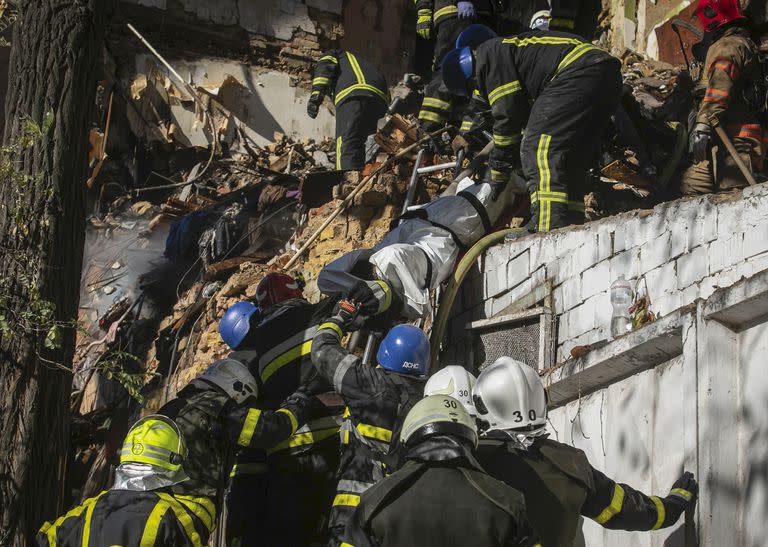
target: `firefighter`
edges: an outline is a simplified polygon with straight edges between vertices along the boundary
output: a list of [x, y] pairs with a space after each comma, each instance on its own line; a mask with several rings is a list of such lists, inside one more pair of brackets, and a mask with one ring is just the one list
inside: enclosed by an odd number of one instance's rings
[[377, 352], [378, 368], [368, 366], [341, 346], [341, 338], [359, 322], [358, 312], [343, 300], [337, 314], [321, 325], [312, 343], [312, 360], [322, 376], [331, 381], [335, 390], [343, 399], [346, 405], [341, 431], [342, 450], [337, 493], [332, 504], [329, 528], [331, 539], [329, 545], [337, 547], [348, 542], [345, 532], [347, 521], [358, 504], [362, 493], [384, 477], [387, 472], [387, 462], [392, 439], [397, 437], [398, 416], [404, 416], [414, 403], [421, 399], [430, 359], [430, 342], [422, 330], [410, 325], [399, 325], [391, 329], [382, 341]]
[[332, 49], [322, 55], [314, 69], [311, 94], [307, 106], [307, 114], [314, 120], [326, 95], [334, 101], [336, 112], [336, 170], [361, 170], [365, 163], [365, 146], [367, 137], [376, 132], [378, 120], [386, 114], [390, 100], [388, 88], [384, 75], [371, 63], [347, 51]]
[[173, 486], [188, 480], [184, 467], [188, 452], [183, 435], [174, 421], [162, 415], [150, 415], [138, 421], [129, 431], [124, 440], [112, 487], [75, 508], [51, 523], [45, 523], [38, 534], [36, 544], [41, 547], [95, 545], [116, 545], [129, 546], [150, 545], [197, 546], [204, 544], [212, 527], [212, 517], [199, 518], [197, 508], [203, 506], [215, 516], [215, 508], [210, 500], [173, 493]]
[[[158, 413], [171, 418], [177, 423], [185, 438], [190, 453], [184, 468], [191, 479], [175, 486], [173, 492], [213, 501], [215, 508], [220, 506], [234, 457], [234, 451], [238, 449], [250, 449], [267, 450], [287, 440], [307, 421], [307, 417], [315, 415], [322, 407], [322, 403], [306, 390], [300, 389], [293, 393], [274, 411], [256, 406], [259, 393], [259, 384], [244, 363], [228, 357], [213, 364], [201, 375], [181, 390], [176, 398], [162, 407]], [[203, 511], [209, 507], [204, 505], [195, 512], [213, 526], [216, 512]], [[252, 512], [252, 519], [264, 522], [267, 516], [265, 512]]]
[[579, 527], [579, 514], [589, 518], [608, 529], [638, 531], [648, 531], [673, 526], [687, 508], [695, 504], [698, 486], [692, 474], [687, 471], [674, 483], [667, 497], [648, 496], [626, 485], [615, 482], [591, 466], [582, 450], [546, 438], [547, 406], [546, 394], [538, 374], [532, 367], [503, 356], [479, 375], [473, 396], [483, 436], [478, 452], [478, 460], [488, 473], [523, 493], [530, 521], [541, 537], [543, 547], [572, 546]]
[[717, 120], [731, 139], [745, 165], [755, 171], [762, 169], [765, 151], [765, 132], [759, 116], [761, 89], [762, 70], [759, 61], [759, 51], [747, 27], [748, 21], [742, 14], [737, 0], [700, 0], [696, 12], [712, 42], [706, 56], [703, 84], [706, 90], [698, 112], [690, 140], [694, 163], [684, 174], [681, 185], [682, 194], [696, 195], [745, 187], [747, 183], [733, 158], [713, 135], [712, 120]]
[[513, 37], [491, 39], [474, 48], [467, 47], [454, 50], [444, 57], [443, 78], [452, 93], [468, 97], [475, 88], [492, 109], [494, 148], [490, 155], [488, 180], [498, 194], [506, 187], [514, 171], [520, 167], [530, 193], [532, 218], [527, 226], [529, 231], [545, 232], [583, 219], [588, 169], [598, 160], [602, 134], [610, 123], [610, 116], [619, 104], [622, 88], [619, 60], [575, 35], [552, 31], [530, 30]]
[[[243, 544], [253, 544], [264, 540], [265, 536], [273, 537], [286, 544], [299, 546], [325, 541], [327, 514], [336, 489], [335, 472], [338, 465], [339, 441], [338, 434], [342, 408], [331, 403], [287, 440], [268, 450], [244, 450], [238, 453], [231, 475], [227, 498], [227, 533], [230, 538], [241, 538]], [[258, 307], [251, 302], [239, 302], [229, 308], [220, 322], [219, 328], [222, 339], [235, 351], [229, 356], [246, 363], [262, 384], [260, 406], [267, 409], [276, 409], [284, 399], [301, 386], [312, 384], [312, 392], [331, 392], [331, 385], [320, 378], [311, 362], [310, 350], [312, 339], [320, 323], [332, 315], [335, 300], [327, 299], [313, 305], [303, 298], [301, 283], [287, 274], [271, 272], [260, 281], [255, 292]], [[270, 499], [265, 503], [267, 528], [262, 527], [258, 520], [252, 518], [252, 507], [255, 498]], [[305, 501], [296, 505], [297, 496]]]
[[520, 492], [491, 477], [484, 471], [475, 458], [478, 436], [475, 423], [459, 401], [447, 395], [432, 395], [416, 403], [404, 420], [401, 435], [406, 462], [403, 467], [366, 491], [362, 496], [349, 525], [348, 532], [354, 546], [397, 547], [407, 545], [429, 546], [466, 545], [499, 546], [534, 545], [533, 532], [526, 519], [524, 499]]

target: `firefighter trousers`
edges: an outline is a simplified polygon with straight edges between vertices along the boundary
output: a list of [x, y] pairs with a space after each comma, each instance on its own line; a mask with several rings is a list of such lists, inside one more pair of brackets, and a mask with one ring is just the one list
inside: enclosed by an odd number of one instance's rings
[[[693, 164], [684, 173], [681, 183], [681, 191], [683, 195], [698, 195], [743, 188], [748, 185], [747, 181], [731, 155], [724, 147], [719, 144], [711, 148], [709, 160]], [[761, 152], [760, 145], [753, 140], [739, 137], [732, 137], [732, 141], [740, 157], [749, 170], [754, 171], [754, 165], [759, 162]], [[715, 142], [719, 141], [718, 137], [714, 136]]]
[[569, 211], [583, 219], [584, 205], [583, 199], [588, 187], [587, 172], [598, 160], [602, 137], [610, 122], [610, 116], [618, 106], [623, 86], [618, 63], [608, 61], [581, 67], [570, 68], [554, 77], [535, 102], [532, 108], [521, 146], [521, 159], [523, 172], [530, 193], [532, 218], [528, 225], [530, 231], [546, 232], [569, 224]]
[[371, 95], [348, 98], [336, 107], [336, 170], [361, 170], [365, 164], [365, 147], [368, 136], [376, 132], [378, 120], [386, 113], [387, 106], [379, 97]]

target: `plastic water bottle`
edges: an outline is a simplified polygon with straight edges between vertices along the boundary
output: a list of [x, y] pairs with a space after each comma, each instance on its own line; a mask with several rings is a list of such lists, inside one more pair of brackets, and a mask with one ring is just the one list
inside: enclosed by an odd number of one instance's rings
[[630, 283], [621, 274], [618, 279], [611, 284], [610, 291], [610, 298], [613, 309], [611, 324], [611, 334], [613, 339], [626, 334], [631, 330], [631, 320], [629, 310], [633, 301], [634, 292]]

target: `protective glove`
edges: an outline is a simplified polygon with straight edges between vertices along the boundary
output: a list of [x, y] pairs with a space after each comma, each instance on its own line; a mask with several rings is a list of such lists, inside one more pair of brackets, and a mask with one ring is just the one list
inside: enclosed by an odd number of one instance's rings
[[478, 183], [488, 183], [492, 189], [492, 200], [496, 201], [504, 190], [509, 182], [510, 174], [504, 172], [491, 169], [485, 179]]
[[476, 14], [475, 7], [473, 3], [468, 1], [460, 1], [457, 3], [458, 13], [458, 19], [467, 19], [474, 18]]
[[711, 141], [711, 129], [707, 124], [701, 123], [697, 123], [691, 135], [690, 142], [690, 147], [695, 163], [699, 163], [708, 159]]
[[363, 281], [361, 280], [352, 287], [347, 296], [351, 300], [356, 304], [360, 313], [365, 316], [373, 316], [385, 312], [391, 304], [392, 296], [391, 289], [387, 283], [382, 281]]
[[417, 23], [416, 29], [417, 33], [421, 38], [425, 40], [429, 40], [431, 36], [432, 24], [432, 11], [427, 9], [418, 10]]
[[667, 513], [666, 522], [671, 524], [675, 522], [686, 509], [689, 506], [695, 504], [698, 492], [698, 484], [691, 472], [685, 472], [673, 485], [668, 496], [664, 499], [664, 503]]
[[353, 332], [360, 329], [364, 321], [364, 317], [361, 316], [359, 307], [347, 300], [341, 300], [336, 306], [334, 310], [334, 315], [327, 321], [335, 324], [344, 332]]
[[307, 106], [307, 113], [310, 118], [315, 119], [317, 116], [319, 111], [319, 107], [323, 99], [317, 95], [315, 95], [308, 101]]

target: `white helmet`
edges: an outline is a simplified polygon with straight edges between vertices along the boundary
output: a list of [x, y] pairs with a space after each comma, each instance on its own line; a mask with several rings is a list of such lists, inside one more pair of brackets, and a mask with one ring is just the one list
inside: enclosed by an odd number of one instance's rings
[[476, 378], [472, 374], [462, 367], [453, 365], [445, 367], [437, 372], [429, 378], [425, 386], [424, 395], [426, 397], [433, 395], [446, 395], [460, 401], [469, 414], [474, 417], [477, 413], [472, 399]]
[[235, 359], [228, 358], [213, 363], [198, 379], [204, 381], [220, 388], [239, 405], [251, 397], [258, 398], [258, 383], [246, 365]]
[[549, 22], [551, 18], [550, 10], [542, 10], [537, 12], [532, 16], [531, 21], [529, 27], [535, 30], [549, 30]]
[[503, 431], [519, 441], [526, 447], [533, 443], [533, 438], [545, 434], [547, 418], [547, 401], [544, 387], [537, 373], [532, 367], [508, 357], [502, 357], [480, 373], [474, 391], [474, 401], [479, 419], [489, 424], [485, 431]]

